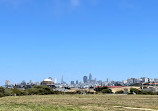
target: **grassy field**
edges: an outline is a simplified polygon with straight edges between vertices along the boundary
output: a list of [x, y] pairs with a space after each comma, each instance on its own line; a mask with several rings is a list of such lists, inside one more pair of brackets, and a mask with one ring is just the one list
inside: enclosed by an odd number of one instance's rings
[[65, 111], [69, 110], [76, 111], [138, 111], [145, 111], [143, 110], [152, 111], [157, 111], [158, 109], [158, 96], [153, 95], [43, 95], [40, 96], [34, 96], [6, 97], [0, 98], [0, 110], [3, 111]]

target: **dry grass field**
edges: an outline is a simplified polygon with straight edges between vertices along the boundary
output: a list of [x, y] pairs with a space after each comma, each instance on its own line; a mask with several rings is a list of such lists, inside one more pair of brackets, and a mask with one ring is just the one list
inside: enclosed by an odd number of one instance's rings
[[101, 95], [97, 94], [99, 95], [47, 95], [35, 96], [37, 95], [31, 96], [23, 96], [17, 97], [19, 96], [13, 97], [6, 97], [0, 98], [0, 110], [3, 111], [72, 111], [70, 110], [75, 111], [142, 111], [157, 111], [158, 109], [158, 96], [153, 95]]

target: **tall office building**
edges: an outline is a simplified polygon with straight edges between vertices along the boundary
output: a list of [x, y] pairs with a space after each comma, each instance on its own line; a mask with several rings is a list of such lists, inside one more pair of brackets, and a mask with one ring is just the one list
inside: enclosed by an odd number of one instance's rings
[[74, 85], [74, 81], [71, 81], [71, 85]]
[[63, 76], [62, 74], [61, 84], [65, 83], [64, 82]]
[[76, 84], [78, 84], [78, 80], [76, 80]]
[[107, 77], [107, 83], [111, 82], [110, 81], [109, 77], [108, 79]]
[[92, 74], [90, 72], [89, 77], [89, 81], [92, 81]]
[[87, 83], [88, 79], [87, 76], [84, 76], [83, 78], [83, 82], [86, 83]]
[[149, 78], [145, 77], [140, 78], [142, 79], [142, 82], [147, 83], [149, 82]]
[[54, 83], [57, 84], [57, 78], [54, 78]]

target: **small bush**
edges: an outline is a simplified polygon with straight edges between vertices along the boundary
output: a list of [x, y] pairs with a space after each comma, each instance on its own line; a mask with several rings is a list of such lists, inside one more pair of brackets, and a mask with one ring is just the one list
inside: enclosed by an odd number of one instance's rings
[[0, 93], [0, 97], [4, 97], [5, 96], [1, 91]]
[[138, 94], [142, 94], [142, 91], [138, 89], [134, 88], [131, 88], [130, 90], [130, 94], [134, 94], [132, 93]]
[[54, 93], [53, 89], [47, 86], [35, 86], [31, 88], [26, 90], [26, 93], [29, 95], [42, 95], [53, 94]]
[[18, 96], [22, 96], [23, 95], [21, 90], [20, 90], [16, 88], [14, 88], [13, 90], [12, 88], [12, 93], [17, 95]]
[[82, 94], [82, 91], [78, 90], [77, 89], [76, 94]]
[[112, 90], [110, 89], [104, 89], [101, 91], [103, 94], [108, 93], [112, 93]]
[[96, 87], [94, 90], [98, 92], [100, 92], [104, 89], [110, 89], [106, 86], [102, 87]]
[[64, 92], [58, 91], [53, 91], [53, 94], [64, 94]]
[[88, 92], [88, 94], [94, 94], [94, 92]]
[[115, 94], [124, 94], [124, 91], [122, 90], [118, 90], [120, 91], [116, 91]]
[[11, 96], [13, 94], [12, 89], [5, 89], [4, 91], [4, 95], [7, 96]]
[[76, 94], [76, 92], [65, 92], [65, 94]]

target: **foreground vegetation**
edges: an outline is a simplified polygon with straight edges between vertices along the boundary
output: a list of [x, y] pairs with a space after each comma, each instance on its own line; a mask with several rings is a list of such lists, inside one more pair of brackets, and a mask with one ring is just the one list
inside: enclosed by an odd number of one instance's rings
[[156, 95], [123, 95], [103, 94], [92, 94], [94, 95], [88, 94], [90, 95], [40, 95], [20, 96], [11, 96], [0, 98], [0, 111], [72, 111], [92, 111], [90, 110], [97, 111], [128, 111], [126, 110], [134, 111], [138, 111], [135, 109], [139, 108], [143, 110], [145, 108], [147, 108], [147, 110], [158, 110], [158, 104], [157, 106], [158, 100], [158, 96]]
[[[73, 92], [67, 92], [55, 91], [51, 88], [47, 86], [34, 86], [28, 89], [21, 90], [16, 88], [11, 89], [7, 89], [2, 87], [0, 87], [0, 97], [9, 96], [17, 96], [32, 95], [42, 95], [57, 94], [101, 94], [99, 93], [106, 94], [111, 94], [113, 93], [112, 90], [105, 86], [106, 87], [96, 87], [94, 90], [97, 92], [91, 92], [83, 89], [81, 90], [77, 90]], [[131, 88], [129, 92], [127, 91], [120, 90], [115, 92], [115, 94], [134, 94], [149, 95], [158, 95], [158, 92], [146, 91], [134, 88]]]
[[[87, 92], [89, 91], [82, 89], [85, 91], [77, 90], [73, 92], [69, 92], [55, 91], [51, 88], [47, 86], [40, 85], [38, 86], [34, 86], [28, 89], [21, 90], [16, 88], [11, 89], [7, 89], [2, 87], [0, 87], [0, 97], [9, 96], [17, 96], [32, 95], [42, 95], [57, 94], [83, 94], [84, 91], [84, 94], [94, 94], [94, 92]], [[103, 88], [99, 88], [93, 89], [98, 93], [104, 93], [102, 94], [108, 93], [112, 93], [112, 90], [107, 87], [101, 87]]]

